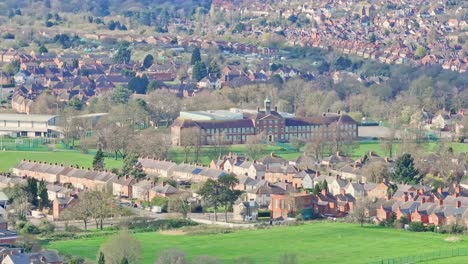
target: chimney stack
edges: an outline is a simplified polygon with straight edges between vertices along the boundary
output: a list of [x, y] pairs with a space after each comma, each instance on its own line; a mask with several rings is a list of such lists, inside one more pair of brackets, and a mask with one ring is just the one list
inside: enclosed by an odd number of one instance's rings
[[444, 193], [443, 192], [443, 188], [442, 187], [438, 187], [437, 192], [440, 194]]
[[405, 192], [403, 196], [403, 201], [406, 202], [408, 201], [408, 196], [406, 192]]
[[460, 185], [458, 184], [454, 184], [454, 190], [456, 195], [457, 193], [457, 198], [459, 196], [460, 192]]
[[437, 202], [438, 206], [442, 206], [443, 204], [443, 200], [442, 199], [438, 199], [438, 204]]

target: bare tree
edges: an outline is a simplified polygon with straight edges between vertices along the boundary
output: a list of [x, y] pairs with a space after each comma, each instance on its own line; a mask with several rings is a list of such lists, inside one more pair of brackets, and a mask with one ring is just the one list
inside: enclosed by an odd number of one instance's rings
[[150, 93], [147, 98], [148, 103], [148, 107], [150, 111], [151, 120], [157, 124], [158, 122], [163, 120], [170, 121], [175, 119], [178, 115], [181, 109], [181, 100], [172, 93], [164, 90], [157, 90]]
[[362, 227], [365, 222], [367, 221], [368, 217], [368, 211], [369, 207], [372, 203], [372, 201], [367, 198], [363, 198], [363, 199], [356, 200], [355, 205], [354, 203], [353, 209], [350, 215], [353, 220], [359, 223]]
[[365, 177], [367, 182], [378, 183], [383, 182], [381, 181], [385, 179], [388, 177], [389, 173], [388, 165], [384, 162], [372, 162], [364, 165], [362, 169], [362, 176], [364, 176]]
[[341, 122], [336, 122], [328, 126], [331, 128], [327, 131], [330, 133], [331, 139], [330, 141], [332, 149], [332, 152], [341, 152], [349, 156], [357, 145], [355, 141], [354, 135], [354, 131], [348, 128], [346, 124], [342, 124]]
[[57, 102], [56, 97], [49, 92], [42, 92], [36, 99], [32, 106], [31, 113], [38, 114], [58, 114], [58, 110], [59, 106]]
[[115, 158], [117, 159], [119, 153], [123, 155], [126, 155], [129, 149], [130, 142], [132, 142], [134, 136], [133, 129], [125, 125], [120, 126], [115, 123], [111, 123], [103, 122], [98, 127], [96, 131], [96, 135], [98, 139], [98, 142], [104, 150], [111, 152], [115, 154]]
[[266, 148], [262, 141], [264, 135], [263, 136], [263, 133], [257, 135], [247, 136], [247, 138], [245, 146], [245, 152], [248, 157], [255, 160], [261, 158], [265, 153]]
[[381, 148], [384, 152], [387, 157], [392, 158], [394, 153], [395, 134], [395, 130], [393, 129], [391, 129], [390, 133], [387, 137], [383, 138], [380, 139], [380, 146]]
[[194, 161], [198, 163], [199, 156], [204, 142], [203, 138], [203, 133], [200, 128], [196, 127], [191, 128], [185, 129], [181, 131], [181, 140], [180, 144], [183, 148], [185, 156], [184, 161], [184, 162], [188, 162], [188, 158], [191, 151], [192, 152], [193, 150], [194, 156]]
[[168, 250], [161, 251], [157, 260], [154, 264], [185, 264], [187, 263], [186, 259], [185, 254], [184, 252], [178, 249], [166, 249]]
[[169, 199], [168, 207], [170, 212], [176, 212], [181, 214], [184, 219], [186, 219], [189, 212], [190, 214], [191, 210], [191, 204], [190, 200], [191, 196], [189, 192], [182, 192], [174, 196]]
[[148, 128], [135, 137], [134, 143], [130, 146], [132, 152], [137, 153], [141, 156], [149, 156], [160, 159], [164, 159], [168, 157], [169, 150], [171, 146], [170, 135], [157, 131], [152, 128]]
[[92, 205], [91, 210], [91, 216], [95, 221], [97, 229], [103, 229], [103, 225], [104, 219], [108, 218], [108, 217], [112, 216], [113, 198], [111, 194], [106, 192], [96, 190], [89, 193]]
[[133, 264], [140, 263], [141, 255], [141, 250], [140, 243], [132, 234], [127, 231], [120, 231], [120, 232], [112, 236], [101, 246], [100, 251], [104, 254], [105, 258], [105, 262], [109, 264], [121, 264], [122, 259], [126, 258], [129, 264]]
[[77, 203], [73, 204], [64, 211], [62, 218], [68, 220], [79, 220], [83, 221], [84, 229], [87, 230], [87, 224], [91, 221], [93, 212], [92, 212], [94, 205], [93, 203], [95, 202], [89, 191], [84, 191], [81, 195]]
[[213, 151], [216, 156], [212, 158], [220, 157], [226, 154], [228, 149], [227, 145], [228, 143], [226, 139], [226, 136], [224, 132], [221, 132], [223, 133], [214, 134], [212, 143]]
[[18, 188], [18, 192], [15, 196], [17, 197], [15, 197], [11, 206], [14, 210], [15, 208], [15, 213], [13, 214], [9, 214], [9, 218], [13, 217], [14, 219], [25, 220], [29, 210], [31, 209], [32, 205], [31, 205], [28, 193], [22, 188]]
[[80, 134], [80, 131], [83, 129], [79, 121], [81, 121], [79, 119], [75, 118], [74, 117], [78, 114], [76, 110], [69, 108], [67, 108], [60, 112], [61, 115], [58, 122], [62, 130], [63, 138], [63, 140], [66, 144], [70, 144], [73, 148], [74, 144], [74, 141], [79, 138]]
[[300, 78], [295, 78], [297, 79], [292, 79], [286, 82], [283, 89], [280, 94], [280, 96], [288, 101], [289, 105], [291, 105], [293, 109], [290, 109], [294, 114], [298, 108], [304, 104], [306, 98], [303, 94], [307, 94], [308, 91], [310, 91], [308, 84]]
[[326, 140], [324, 137], [324, 134], [326, 130], [323, 126], [319, 126], [314, 132], [313, 137], [306, 142], [305, 149], [306, 154], [315, 158], [315, 160], [320, 160], [327, 155], [329, 155], [331, 151], [330, 150], [330, 145]]

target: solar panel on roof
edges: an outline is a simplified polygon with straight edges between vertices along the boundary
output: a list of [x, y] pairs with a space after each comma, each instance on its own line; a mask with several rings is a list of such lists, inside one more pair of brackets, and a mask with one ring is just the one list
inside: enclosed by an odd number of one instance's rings
[[192, 173], [193, 174], [198, 174], [203, 170], [201, 168], [197, 168], [193, 170]]

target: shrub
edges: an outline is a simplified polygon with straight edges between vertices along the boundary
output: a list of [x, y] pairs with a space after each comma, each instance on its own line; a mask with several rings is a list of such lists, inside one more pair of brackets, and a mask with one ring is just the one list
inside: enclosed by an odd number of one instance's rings
[[55, 229], [55, 225], [52, 223], [44, 219], [44, 220], [41, 221], [38, 227], [39, 231], [44, 234], [53, 233]]
[[168, 207], [168, 203], [169, 199], [165, 197], [161, 197], [155, 196], [151, 201], [151, 205], [160, 206], [162, 209], [162, 211], [167, 212]]
[[194, 257], [191, 263], [194, 264], [219, 264], [220, 262], [217, 258], [210, 256], [196, 256], [198, 257]]
[[40, 232], [39, 228], [33, 224], [29, 223], [25, 223], [27, 224], [24, 224], [23, 228], [20, 229], [20, 233], [27, 234], [39, 234]]
[[455, 224], [451, 224], [453, 225], [446, 225], [442, 227], [440, 232], [442, 233], [459, 234], [463, 234], [465, 232], [465, 228], [463, 226]]
[[415, 232], [422, 232], [426, 231], [426, 229], [422, 222], [412, 222], [410, 223], [409, 224], [409, 228], [408, 230]]
[[259, 211], [258, 213], [258, 217], [270, 217], [270, 211]]
[[433, 232], [437, 231], [436, 230], [436, 229], [435, 225], [429, 225], [426, 227], [426, 231]]
[[65, 231], [69, 232], [73, 232], [75, 233], [84, 231], [78, 227], [69, 225], [66, 225], [65, 227]]
[[178, 249], [168, 249], [161, 252], [160, 252], [157, 262], [156, 260], [156, 264], [183, 264], [187, 263], [186, 260], [185, 253], [182, 251]]
[[197, 223], [189, 220], [179, 219], [162, 219], [157, 221], [147, 222], [146, 221], [140, 222], [130, 223], [128, 227], [129, 230], [132, 230], [138, 232], [152, 232], [161, 230], [174, 229], [183, 227], [188, 226], [194, 226], [198, 225]]

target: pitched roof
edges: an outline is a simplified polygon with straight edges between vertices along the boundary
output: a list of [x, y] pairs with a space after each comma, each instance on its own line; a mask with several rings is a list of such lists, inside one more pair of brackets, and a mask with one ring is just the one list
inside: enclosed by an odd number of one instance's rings
[[147, 158], [139, 158], [138, 160], [144, 168], [148, 168], [162, 170], [168, 171], [171, 168], [177, 165], [176, 164], [176, 163], [169, 161], [159, 160]]
[[160, 184], [155, 186], [151, 189], [151, 190], [157, 193], [164, 194], [174, 194], [179, 192], [179, 190], [178, 189], [174, 187], [169, 184]]

